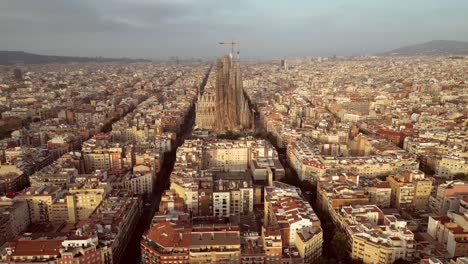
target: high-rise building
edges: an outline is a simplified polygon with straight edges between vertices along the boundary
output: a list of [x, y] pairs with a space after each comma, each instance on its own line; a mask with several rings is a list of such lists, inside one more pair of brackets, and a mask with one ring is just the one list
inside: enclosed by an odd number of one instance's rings
[[13, 71], [13, 73], [15, 80], [20, 81], [23, 79], [23, 75], [21, 69], [17, 68], [16, 67]]
[[214, 91], [208, 91], [204, 94], [199, 96], [197, 106], [197, 120], [196, 118], [197, 127], [221, 132], [226, 131], [238, 131], [251, 128], [252, 120], [252, 115], [242, 87], [242, 83], [240, 67], [240, 62], [233, 59], [231, 55], [226, 55], [218, 60], [216, 68], [216, 78], [214, 87]]
[[285, 70], [288, 70], [288, 65], [286, 60], [285, 59], [281, 59], [280, 64], [281, 68]]

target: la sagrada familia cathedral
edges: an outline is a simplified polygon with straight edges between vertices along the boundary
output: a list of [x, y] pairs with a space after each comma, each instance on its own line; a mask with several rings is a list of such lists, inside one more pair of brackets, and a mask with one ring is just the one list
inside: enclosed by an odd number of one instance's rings
[[198, 95], [198, 101], [196, 107], [196, 127], [203, 129], [212, 130], [217, 132], [236, 131], [240, 131], [246, 129], [250, 129], [252, 124], [252, 114], [243, 91], [240, 64], [239, 60], [234, 60], [232, 54], [224, 56], [218, 60], [216, 68], [215, 80], [210, 76], [204, 93]]

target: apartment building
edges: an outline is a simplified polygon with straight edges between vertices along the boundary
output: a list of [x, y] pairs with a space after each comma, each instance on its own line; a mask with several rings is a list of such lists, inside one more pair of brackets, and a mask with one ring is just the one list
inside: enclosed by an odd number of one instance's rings
[[[248, 214], [253, 212], [253, 203], [254, 191], [250, 175], [246, 173], [231, 173], [215, 172], [213, 178], [213, 190], [212, 194], [213, 202], [213, 216], [226, 217], [243, 214]], [[198, 199], [201, 200], [202, 196]]]
[[163, 264], [176, 263], [195, 263], [199, 264], [206, 263], [239, 263], [241, 256], [240, 232], [238, 227], [221, 225], [201, 226], [193, 226], [168, 222], [161, 222], [153, 226], [143, 238], [141, 242], [142, 254], [142, 259], [143, 263], [159, 263]]
[[436, 195], [429, 198], [429, 209], [437, 215], [446, 215], [449, 210], [459, 211], [460, 205], [460, 200], [463, 198], [468, 197], [468, 183], [463, 181], [448, 181], [450, 182], [438, 185]]
[[11, 199], [4, 197], [0, 197], [0, 245], [2, 245], [6, 242], [12, 239], [18, 235], [26, 229], [30, 223], [28, 203], [25, 201], [19, 201]]
[[63, 241], [59, 250], [60, 256], [57, 260], [57, 264], [82, 263], [93, 264], [112, 263], [112, 253], [110, 247], [100, 245], [98, 237], [95, 235], [88, 237], [71, 237]]
[[128, 172], [123, 175], [117, 174], [112, 180], [112, 187], [118, 189], [127, 189], [131, 191], [136, 194], [152, 194], [153, 190], [156, 179], [156, 175], [154, 171], [152, 171], [153, 168], [143, 165], [133, 166], [133, 170]]
[[327, 167], [324, 165], [320, 156], [321, 152], [312, 140], [304, 140], [288, 144], [287, 149], [287, 157], [289, 162], [296, 172], [301, 180], [306, 180], [312, 182], [317, 182], [317, 180], [327, 172]]
[[322, 177], [317, 186], [317, 202], [322, 208], [330, 213], [335, 222], [337, 217], [336, 213], [342, 206], [351, 205], [360, 205], [369, 204], [369, 196], [365, 191], [358, 183], [359, 177], [348, 173], [342, 173], [334, 176], [326, 177]]
[[[327, 173], [347, 172], [366, 177], [371, 177], [386, 176], [393, 173], [394, 174], [404, 170], [417, 170], [420, 166], [415, 156], [404, 153], [401, 149], [390, 149], [386, 146], [377, 146], [371, 145], [363, 150], [358, 147], [357, 152], [362, 156], [333, 156], [325, 155], [318, 145], [309, 140], [304, 140], [289, 144], [287, 150], [287, 156], [288, 160], [297, 173], [300, 179], [309, 181], [315, 183], [321, 177]], [[366, 150], [369, 148], [374, 150]]]
[[385, 155], [379, 155], [359, 157], [340, 157], [336, 158], [339, 169], [348, 172], [358, 175], [370, 177], [385, 176], [391, 174], [395, 174], [405, 170], [413, 171], [419, 169], [419, 163], [415, 157], [408, 154], [404, 155], [400, 154], [389, 154]]
[[123, 147], [118, 143], [110, 143], [103, 139], [99, 139], [93, 138], [83, 143], [82, 150], [83, 157], [85, 170], [86, 173], [91, 173], [97, 170], [106, 170], [121, 169], [123, 165]]
[[7, 243], [0, 250], [0, 263], [55, 263], [59, 264], [80, 263], [99, 264], [106, 263], [110, 264], [113, 263], [111, 250], [109, 247], [100, 244], [98, 239], [95, 235], [87, 237], [72, 235], [65, 235], [61, 234], [60, 236], [52, 235], [41, 236], [38, 238], [29, 233], [21, 236], [17, 239]]
[[468, 170], [468, 157], [461, 157], [448, 155], [444, 156], [438, 155], [429, 155], [426, 159], [427, 166], [428, 166], [434, 170], [435, 174], [442, 176], [448, 177], [460, 173], [466, 173]]
[[279, 182], [274, 181], [272, 186], [265, 187], [264, 210], [264, 226], [278, 226], [279, 228], [283, 247], [295, 247], [299, 252], [302, 259], [312, 262], [318, 259], [321, 255], [323, 239], [320, 221], [308, 202], [301, 197], [300, 190], [295, 187]]
[[169, 222], [161, 222], [163, 223], [158, 223], [151, 227], [141, 240], [142, 263], [149, 264], [164, 264], [175, 263], [190, 264], [190, 259], [189, 252], [191, 239], [190, 230], [182, 226]]
[[380, 208], [389, 208], [391, 204], [391, 196], [392, 190], [390, 186], [389, 182], [381, 180], [377, 178], [373, 178], [359, 177], [359, 184], [364, 190], [368, 194], [370, 203], [376, 205]]
[[429, 198], [431, 194], [432, 190], [432, 180], [425, 178], [424, 172], [418, 171], [404, 171], [397, 175], [391, 175], [387, 177], [387, 181], [388, 181], [392, 190], [391, 202], [392, 206], [400, 209], [410, 207], [412, 207], [419, 210], [423, 210], [427, 209]]
[[123, 253], [129, 242], [140, 216], [142, 208], [142, 203], [141, 198], [133, 196], [132, 192], [127, 190], [113, 190], [108, 195], [87, 219], [80, 222], [76, 225], [77, 230], [76, 233], [79, 236], [91, 236], [97, 233], [100, 245], [109, 247], [112, 253], [109, 263], [119, 263]]
[[63, 239], [55, 238], [57, 239], [20, 240], [11, 241], [7, 243], [6, 247], [0, 251], [0, 261], [3, 263], [42, 263], [54, 263], [60, 256], [60, 250]]
[[92, 182], [87, 182], [81, 186], [77, 187], [73, 187], [69, 189], [66, 195], [66, 203], [68, 214], [68, 222], [74, 224], [87, 219], [95, 210], [101, 203], [105, 198], [106, 195], [109, 191], [109, 187], [105, 184], [101, 184], [96, 181]]
[[220, 142], [215, 144], [208, 144], [204, 146], [205, 150], [204, 156], [205, 158], [205, 166], [208, 168], [219, 168], [227, 172], [240, 172], [248, 170], [249, 154], [249, 148], [245, 143], [241, 142]]
[[462, 214], [455, 212], [449, 212], [448, 215], [436, 216], [429, 216], [428, 227], [427, 232], [432, 238], [440, 243], [442, 243], [449, 253], [450, 257], [462, 257], [468, 255], [468, 225], [467, 214]]
[[23, 170], [19, 169], [16, 165], [0, 165], [0, 194], [5, 194], [8, 192], [16, 192], [21, 190], [26, 187], [29, 183], [27, 175], [24, 174]]
[[284, 174], [284, 169], [278, 161], [277, 154], [272, 146], [264, 140], [256, 140], [252, 138], [237, 140], [188, 140], [179, 148], [176, 155], [177, 159], [174, 169], [171, 175], [171, 187], [180, 197], [184, 199], [188, 210], [195, 215], [214, 215], [220, 217], [226, 217], [249, 213], [253, 212], [254, 196], [254, 180], [263, 181], [268, 177], [272, 180], [277, 177], [281, 178]]
[[258, 232], [245, 232], [241, 234], [241, 257], [240, 264], [254, 264], [265, 263], [265, 251], [262, 245], [261, 236], [259, 236]]
[[357, 259], [370, 264], [376, 263], [391, 264], [396, 260], [401, 258], [410, 261], [414, 259], [415, 246], [414, 235], [406, 226], [406, 221], [398, 221], [396, 217], [392, 215], [384, 215], [380, 208], [374, 205], [352, 205], [342, 207], [338, 217], [340, 225], [345, 231], [350, 241], [352, 258]]
[[268, 226], [262, 225], [262, 237], [263, 247], [265, 250], [265, 257], [266, 263], [279, 264], [281, 263], [282, 257], [283, 248], [282, 243], [282, 236], [280, 228], [276, 225], [272, 225]]
[[46, 223], [54, 219], [66, 219], [66, 211], [60, 210], [58, 211], [54, 210], [53, 204], [63, 202], [65, 197], [65, 192], [60, 187], [54, 186], [41, 186], [39, 187], [32, 187], [28, 188], [14, 198], [16, 200], [22, 201], [26, 201], [28, 205], [30, 222], [33, 223]]

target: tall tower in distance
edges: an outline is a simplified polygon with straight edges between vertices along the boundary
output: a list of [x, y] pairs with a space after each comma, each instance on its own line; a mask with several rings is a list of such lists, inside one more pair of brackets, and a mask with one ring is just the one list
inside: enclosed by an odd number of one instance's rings
[[281, 59], [280, 64], [280, 66], [282, 69], [287, 71], [288, 69], [287, 61], [285, 59]]
[[196, 110], [196, 123], [197, 127], [218, 132], [239, 131], [252, 128], [252, 114], [248, 102], [245, 97], [242, 85], [242, 80], [239, 60], [235, 60], [233, 54], [222, 56], [217, 61], [214, 88], [210, 91], [206, 89], [204, 95], [199, 95]]
[[17, 68], [16, 67], [13, 71], [13, 73], [15, 80], [20, 81], [23, 79], [23, 75], [21, 69]]

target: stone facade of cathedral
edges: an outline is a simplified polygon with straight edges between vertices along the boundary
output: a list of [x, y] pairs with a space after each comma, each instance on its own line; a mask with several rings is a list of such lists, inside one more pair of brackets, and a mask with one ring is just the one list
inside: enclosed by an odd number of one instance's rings
[[211, 74], [204, 94], [199, 94], [196, 109], [196, 127], [219, 132], [234, 131], [239, 131], [252, 128], [252, 114], [243, 91], [240, 67], [240, 61], [232, 59], [232, 56], [226, 55], [219, 59], [216, 66], [215, 79], [213, 80]]

